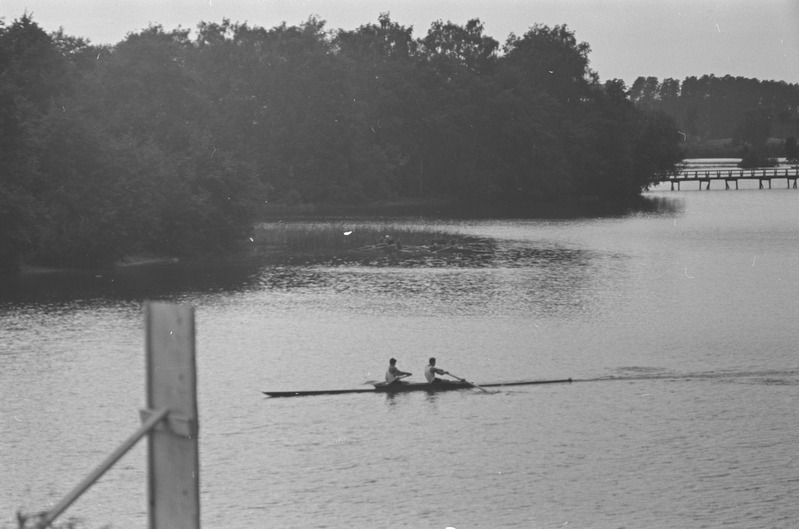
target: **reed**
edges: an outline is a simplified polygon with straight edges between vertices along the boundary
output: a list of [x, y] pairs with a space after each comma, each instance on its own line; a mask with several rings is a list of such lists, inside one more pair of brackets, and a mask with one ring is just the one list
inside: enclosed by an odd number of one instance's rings
[[383, 245], [390, 241], [398, 242], [405, 246], [426, 246], [436, 244], [459, 244], [475, 239], [456, 232], [437, 229], [427, 229], [423, 226], [389, 223], [382, 224], [368, 223], [338, 222], [282, 222], [262, 223], [255, 226], [251, 241], [256, 252], [261, 253], [281, 251], [292, 253], [321, 255], [326, 254], [338, 254]]

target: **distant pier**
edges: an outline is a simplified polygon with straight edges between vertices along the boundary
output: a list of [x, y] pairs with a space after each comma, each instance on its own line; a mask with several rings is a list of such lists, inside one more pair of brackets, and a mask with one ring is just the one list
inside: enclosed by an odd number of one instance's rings
[[799, 179], [799, 165], [789, 168], [728, 169], [698, 170], [683, 171], [671, 176], [662, 178], [659, 183], [671, 183], [671, 190], [679, 190], [682, 182], [696, 182], [699, 186], [699, 190], [710, 189], [711, 182], [724, 182], [726, 190], [732, 189], [733, 183], [735, 189], [739, 189], [739, 180], [759, 180], [759, 189], [772, 188], [772, 180], [785, 180], [788, 188], [797, 188], [797, 179]]

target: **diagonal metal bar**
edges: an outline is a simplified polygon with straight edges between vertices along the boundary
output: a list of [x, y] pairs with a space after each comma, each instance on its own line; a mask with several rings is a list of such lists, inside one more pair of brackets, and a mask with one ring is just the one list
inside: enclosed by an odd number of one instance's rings
[[48, 511], [37, 525], [37, 529], [45, 529], [75, 501], [87, 490], [143, 437], [149, 433], [156, 425], [168, 415], [169, 409], [164, 408], [153, 412], [142, 424], [140, 428], [125, 441], [63, 499], [58, 504]]

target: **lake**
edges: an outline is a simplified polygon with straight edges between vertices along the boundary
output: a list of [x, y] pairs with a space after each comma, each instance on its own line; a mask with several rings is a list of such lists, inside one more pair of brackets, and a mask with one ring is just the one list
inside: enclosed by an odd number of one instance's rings
[[[0, 298], [0, 411], [0, 527], [14, 527], [14, 512], [44, 510], [59, 500], [137, 428], [145, 398], [143, 301], [148, 298], [196, 306], [202, 521], [204, 527], [359, 528], [443, 528], [796, 527], [799, 523], [799, 463], [796, 440], [799, 423], [799, 190], [773, 190], [648, 191], [649, 207], [617, 215], [564, 219], [406, 219], [411, 224], [487, 238], [495, 242], [491, 255], [455, 255], [447, 259], [339, 258], [304, 262], [251, 262], [210, 267], [165, 266], [101, 273], [32, 275], [3, 283]], [[146, 444], [140, 443], [66, 512], [85, 527], [146, 528]], [[418, 381], [430, 355], [444, 369], [478, 383], [522, 379], [575, 379], [571, 384], [510, 387], [489, 395], [477, 390], [389, 395], [367, 393], [282, 399], [266, 399], [260, 391], [369, 387], [366, 382], [382, 379], [391, 356]]]

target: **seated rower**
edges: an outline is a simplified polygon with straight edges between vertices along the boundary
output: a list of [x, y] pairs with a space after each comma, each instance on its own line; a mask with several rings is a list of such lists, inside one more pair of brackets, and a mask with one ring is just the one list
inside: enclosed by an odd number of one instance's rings
[[386, 380], [386, 384], [401, 383], [401, 379], [405, 377], [411, 376], [411, 373], [402, 371], [397, 368], [396, 365], [397, 360], [394, 358], [390, 358], [390, 364], [385, 376]]
[[428, 383], [436, 383], [449, 382], [449, 381], [438, 378], [434, 375], [448, 375], [449, 373], [439, 368], [435, 367], [436, 361], [435, 357], [430, 357], [428, 367], [427, 365], [425, 369], [425, 376]]

